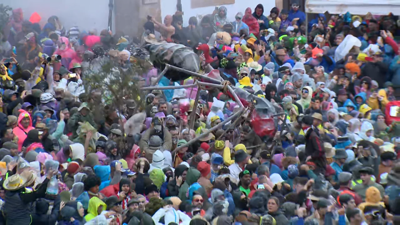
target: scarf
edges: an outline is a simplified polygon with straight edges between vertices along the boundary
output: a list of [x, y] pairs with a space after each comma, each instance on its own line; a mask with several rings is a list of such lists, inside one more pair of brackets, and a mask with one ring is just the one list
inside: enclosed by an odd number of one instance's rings
[[8, 74], [7, 70], [8, 70], [6, 66], [2, 65], [2, 66], [5, 70], [5, 74], [0, 74], [0, 78], [1, 77], [3, 81], [10, 80], [14, 80], [12, 78], [8, 76]]

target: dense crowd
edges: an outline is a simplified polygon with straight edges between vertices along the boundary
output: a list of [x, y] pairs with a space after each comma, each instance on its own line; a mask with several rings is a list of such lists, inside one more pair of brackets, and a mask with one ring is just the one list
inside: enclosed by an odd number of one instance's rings
[[[268, 13], [261, 4], [237, 13], [234, 21], [228, 21], [226, 6], [217, 7], [211, 14], [190, 18], [187, 28], [183, 26], [183, 12], [179, 11], [160, 22], [148, 15], [141, 38], [125, 36], [122, 32], [80, 30], [78, 26], [66, 28], [57, 16], [50, 17], [43, 27], [40, 16], [33, 14], [27, 21], [21, 9], [14, 9], [8, 23], [2, 26], [0, 45], [0, 177], [0, 225], [46, 224], [76, 225], [85, 224], [122, 224], [259, 225], [347, 224], [356, 225], [400, 224], [400, 104], [396, 91], [400, 86], [399, 18], [392, 15], [333, 15], [319, 14], [307, 23], [306, 14], [300, 10], [298, 0], [292, 0], [289, 10], [273, 8]], [[163, 69], [158, 63], [151, 64], [152, 45], [185, 50], [167, 52], [163, 59], [173, 63], [185, 51], [195, 52], [200, 74], [221, 81], [221, 85], [186, 86], [209, 81], [190, 74], [172, 72], [158, 78]], [[104, 62], [113, 62], [113, 72], [110, 77], [120, 74], [131, 76], [132, 86], [142, 90], [134, 96], [124, 96], [122, 106], [109, 101], [115, 93], [94, 87], [89, 81], [100, 74]], [[137, 64], [144, 61], [152, 65], [142, 74], [137, 72]], [[157, 87], [181, 85], [186, 87], [162, 90]]]

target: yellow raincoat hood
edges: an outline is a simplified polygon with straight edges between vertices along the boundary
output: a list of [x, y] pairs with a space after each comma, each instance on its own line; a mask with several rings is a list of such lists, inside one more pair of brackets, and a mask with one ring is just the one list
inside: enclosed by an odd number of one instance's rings
[[107, 205], [101, 200], [100, 199], [96, 197], [93, 197], [89, 200], [88, 213], [85, 217], [86, 222], [88, 222], [93, 219], [97, 216], [99, 215], [98, 212], [98, 208], [101, 206], [103, 206], [103, 211], [106, 210]]

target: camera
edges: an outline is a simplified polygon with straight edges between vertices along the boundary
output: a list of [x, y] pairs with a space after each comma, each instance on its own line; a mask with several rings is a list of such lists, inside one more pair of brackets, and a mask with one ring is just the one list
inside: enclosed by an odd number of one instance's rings
[[[61, 61], [62, 57], [59, 55], [54, 55], [56, 56], [54, 61], [57, 62]], [[52, 57], [48, 56], [47, 55], [46, 60], [48, 63], [52, 61]]]

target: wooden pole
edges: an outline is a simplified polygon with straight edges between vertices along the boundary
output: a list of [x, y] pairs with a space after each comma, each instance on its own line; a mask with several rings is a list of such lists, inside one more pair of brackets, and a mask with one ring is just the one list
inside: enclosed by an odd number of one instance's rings
[[143, 87], [139, 89], [141, 90], [164, 90], [175, 89], [188, 88], [195, 87], [198, 85], [195, 83], [193, 84], [186, 85], [174, 86], [157, 86]]
[[[233, 127], [236, 127], [236, 124], [241, 120], [243, 113], [247, 112], [244, 110], [243, 110], [241, 114], [240, 114], [238, 118], [237, 117], [233, 123], [232, 122]], [[218, 139], [217, 137], [217, 140], [221, 140], [221, 138], [225, 135], [228, 130], [227, 128], [225, 131], [224, 129], [224, 131]]]
[[170, 69], [177, 70], [175, 71], [186, 73], [192, 76], [200, 77], [201, 78], [217, 83], [221, 83], [221, 81], [214, 78], [211, 78], [201, 74], [194, 72], [181, 68], [177, 67], [167, 64], [170, 68]]
[[158, 84], [161, 79], [165, 74], [168, 70], [169, 68], [169, 64], [166, 64], [166, 67], [164, 69], [159, 75], [154, 83], [152, 83], [153, 87], [155, 85], [159, 85]]
[[198, 85], [198, 89], [196, 94], [195, 101], [193, 106], [192, 111], [189, 118], [189, 126], [188, 133], [190, 133], [190, 130], [194, 128], [194, 126], [196, 118], [197, 109], [198, 103], [200, 92], [200, 85]]
[[234, 99], [238, 105], [242, 108], [244, 108], [243, 104], [242, 103], [237, 95], [233, 90], [231, 86], [228, 85], [227, 87], [231, 94], [234, 98]]
[[211, 83], [203, 82], [198, 81], [198, 84], [202, 86], [206, 86], [218, 88], [223, 88], [224, 86], [220, 84], [215, 84]]
[[242, 111], [243, 113], [244, 108], [241, 109], [233, 115], [221, 123], [216, 126], [213, 127], [206, 132], [189, 141], [189, 142], [184, 145], [181, 146], [172, 151], [171, 154], [173, 154], [177, 151], [184, 147], [186, 147], [192, 144], [202, 138], [207, 136], [212, 132], [213, 132], [229, 122], [234, 118], [237, 116], [241, 115]]
[[[234, 92], [232, 87], [228, 86], [227, 87], [229, 91], [232, 95], [235, 101], [236, 101], [239, 106], [239, 107], [244, 108], [244, 107], [236, 93]], [[223, 88], [224, 86], [220, 84], [219, 85], [217, 84], [208, 83], [204, 82], [198, 82], [199, 84], [203, 86], [207, 86], [219, 88]]]

